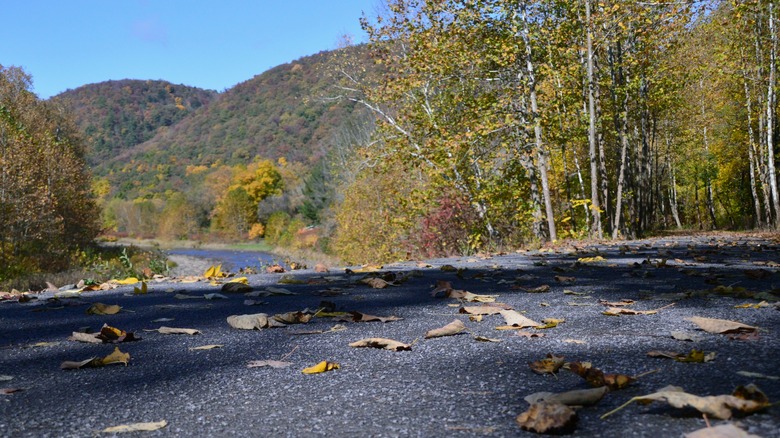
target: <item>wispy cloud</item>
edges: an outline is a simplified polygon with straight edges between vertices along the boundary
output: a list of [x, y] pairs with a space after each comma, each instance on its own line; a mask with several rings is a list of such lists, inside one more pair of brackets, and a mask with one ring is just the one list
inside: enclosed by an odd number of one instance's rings
[[149, 17], [147, 18], [138, 20], [132, 23], [132, 34], [136, 37], [143, 41], [154, 43], [159, 43], [163, 45], [166, 45], [168, 41], [168, 32], [166, 26], [160, 21], [158, 17]]

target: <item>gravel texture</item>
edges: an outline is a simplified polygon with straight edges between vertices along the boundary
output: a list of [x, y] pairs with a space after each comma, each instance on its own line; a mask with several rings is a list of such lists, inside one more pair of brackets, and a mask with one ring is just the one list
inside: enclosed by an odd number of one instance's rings
[[[398, 285], [376, 290], [358, 281], [366, 275], [335, 268], [324, 274], [310, 270], [247, 276], [254, 292], [271, 286], [287, 288], [298, 295], [255, 298], [267, 304], [248, 306], [242, 293], [226, 293], [228, 300], [176, 299], [177, 293], [201, 297], [221, 290], [208, 282], [150, 281], [148, 295], [132, 295], [133, 285], [108, 291], [83, 293], [82, 297], [51, 301], [52, 292], [41, 293], [33, 302], [0, 302], [0, 374], [14, 379], [0, 382], [0, 388], [18, 388], [22, 391], [0, 396], [0, 437], [82, 437], [100, 435], [104, 428], [123, 424], [167, 420], [167, 428], [129, 436], [427, 436], [535, 436], [516, 425], [515, 418], [529, 407], [524, 396], [540, 391], [560, 392], [589, 387], [582, 378], [564, 369], [554, 376], [534, 374], [528, 364], [553, 353], [572, 361], [587, 361], [606, 372], [635, 375], [655, 370], [627, 388], [609, 393], [597, 405], [580, 409], [576, 437], [676, 437], [707, 426], [696, 411], [673, 409], [664, 404], [632, 405], [603, 420], [598, 417], [636, 396], [650, 393], [671, 384], [697, 395], [730, 394], [736, 386], [755, 382], [775, 404], [780, 398], [780, 379], [744, 377], [739, 370], [780, 377], [780, 313], [774, 303], [762, 308], [734, 308], [761, 300], [714, 292], [715, 286], [742, 287], [749, 293], [779, 291], [780, 246], [772, 236], [730, 235], [654, 239], [610, 245], [591, 244], [509, 254], [429, 260], [423, 267], [412, 261], [384, 266], [379, 272], [409, 278]], [[539, 338], [520, 337], [513, 330], [495, 331], [504, 322], [500, 315], [487, 316], [478, 323], [459, 313], [460, 301], [430, 296], [438, 280], [450, 281], [454, 288], [491, 295], [537, 322], [547, 318], [566, 319], [556, 328], [528, 331], [546, 335]], [[307, 324], [251, 331], [231, 328], [225, 320], [229, 315], [257, 313], [273, 314], [319, 308], [327, 300], [340, 310], [404, 318], [394, 322], [340, 322], [330, 318], [314, 318]], [[131, 355], [130, 364], [62, 371], [59, 364], [110, 354], [115, 345], [77, 343], [66, 338], [85, 326], [97, 331], [104, 323], [136, 334], [144, 339], [118, 346]], [[731, 340], [725, 335], [705, 333], [684, 318], [693, 316], [734, 320], [760, 327], [757, 340]], [[761, 412], [731, 420], [746, 431], [764, 437], [780, 437], [780, 408], [777, 404]], [[718, 354], [712, 362], [696, 364], [647, 357], [652, 349], [686, 353], [694, 348]], [[662, 309], [651, 315], [605, 316], [598, 300], [634, 299], [634, 310]], [[349, 343], [366, 337], [383, 337], [413, 344], [410, 352], [348, 347]], [[468, 332], [449, 337], [424, 339], [425, 332], [456, 320], [464, 322]], [[115, 315], [89, 315], [84, 311], [94, 302], [122, 305], [123, 311]], [[340, 363], [339, 370], [306, 376], [300, 370], [324, 360]], [[196, 328], [200, 335], [167, 335], [145, 330], [162, 326]], [[247, 368], [250, 361], [263, 359], [287, 360], [293, 364], [287, 368]], [[669, 333], [678, 330], [697, 333], [698, 342], [675, 341]], [[340, 323], [346, 330], [303, 335], [296, 332], [329, 329]], [[549, 284], [549, 293], [530, 293], [516, 287], [533, 287]], [[745, 270], [766, 269], [768, 278], [752, 279]], [[286, 274], [306, 284], [277, 284]], [[477, 342], [473, 336], [497, 337], [501, 342]], [[601, 262], [578, 263], [578, 258], [602, 256]], [[199, 351], [190, 348], [216, 343], [223, 347]], [[573, 282], [557, 282], [555, 276], [575, 277]], [[165, 322], [152, 322], [159, 318], [175, 318]], [[711, 418], [712, 425], [725, 423]]]

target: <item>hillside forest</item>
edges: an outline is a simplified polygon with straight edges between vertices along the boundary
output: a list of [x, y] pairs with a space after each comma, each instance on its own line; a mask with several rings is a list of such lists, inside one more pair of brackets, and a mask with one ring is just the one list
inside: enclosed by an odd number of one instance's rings
[[0, 67], [0, 279], [30, 271], [62, 268], [68, 256], [98, 235], [232, 241], [264, 238], [269, 244], [328, 252], [348, 263], [380, 262], [412, 257], [431, 257], [515, 248], [565, 239], [628, 239], [668, 230], [777, 229], [780, 219], [776, 164], [778, 13], [774, 0], [641, 2], [576, 0], [386, 0], [382, 14], [360, 19], [369, 42], [313, 55], [279, 66], [220, 93], [161, 81], [125, 80], [86, 85], [41, 102], [32, 92], [32, 79], [19, 67]]

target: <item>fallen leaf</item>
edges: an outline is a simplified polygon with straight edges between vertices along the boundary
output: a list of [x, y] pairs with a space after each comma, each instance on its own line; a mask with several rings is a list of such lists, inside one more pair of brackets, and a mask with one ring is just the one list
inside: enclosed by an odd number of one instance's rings
[[577, 416], [576, 412], [569, 407], [559, 403], [538, 402], [531, 405], [527, 411], [516, 417], [516, 421], [522, 429], [542, 434], [560, 434], [573, 432], [576, 426]]
[[650, 315], [655, 314], [659, 311], [675, 305], [675, 302], [666, 306], [656, 309], [643, 311], [624, 308], [610, 307], [605, 311], [601, 313], [608, 316], [631, 315]]
[[538, 374], [555, 374], [564, 364], [564, 356], [556, 356], [551, 353], [548, 353], [545, 359], [540, 360], [528, 363], [532, 371]]
[[340, 367], [340, 364], [326, 361], [321, 361], [321, 362], [313, 366], [305, 368], [302, 371], [303, 374], [314, 374], [321, 373], [341, 368]]
[[526, 317], [514, 310], [501, 310], [499, 313], [504, 317], [506, 326], [501, 327], [504, 328], [522, 328], [535, 327], [540, 325], [539, 323], [532, 320]]
[[101, 367], [107, 365], [119, 363], [126, 365], [129, 363], [130, 357], [129, 353], [124, 353], [120, 351], [118, 347], [115, 347], [114, 351], [110, 354], [102, 358], [93, 357], [82, 361], [66, 361], [62, 363], [60, 367], [64, 370], [69, 369], [76, 369], [94, 367]]
[[161, 334], [181, 334], [196, 335], [201, 333], [198, 329], [182, 328], [175, 328], [171, 327], [161, 326], [157, 331]]
[[13, 376], [5, 375], [0, 375], [0, 382], [3, 382], [13, 380]]
[[450, 289], [446, 294], [447, 297], [450, 298], [458, 299], [469, 302], [475, 302], [488, 303], [495, 302], [497, 295], [484, 295], [476, 294], [466, 291], [462, 290], [458, 290]]
[[518, 330], [515, 335], [528, 338], [534, 338], [547, 336], [543, 333], [533, 333], [523, 330]]
[[385, 323], [395, 321], [402, 320], [402, 318], [395, 316], [390, 316], [384, 317], [366, 314], [357, 311], [353, 311], [348, 313], [352, 316], [348, 321], [355, 322], [374, 322], [376, 321]]
[[165, 317], [164, 318], [160, 318], [150, 321], [153, 322], [167, 322], [175, 320], [175, 318], [171, 318]]
[[223, 278], [228, 275], [221, 270], [222, 264], [218, 265], [212, 265], [204, 272], [203, 277], [208, 279], [219, 278]]
[[108, 305], [101, 303], [95, 303], [89, 307], [86, 311], [87, 314], [96, 315], [112, 315], [118, 313], [121, 309], [121, 307], [117, 305]]
[[479, 306], [465, 306], [460, 308], [459, 312], [474, 315], [489, 315], [498, 314], [502, 311], [511, 309], [511, 306], [501, 303], [489, 303]]
[[744, 332], [753, 332], [758, 330], [758, 328], [735, 321], [701, 317], [690, 317], [686, 319], [692, 322], [706, 332], [720, 334]]
[[210, 345], [206, 345], [195, 347], [191, 347], [188, 349], [192, 351], [201, 350], [209, 350], [219, 348], [221, 348], [225, 345], [219, 344], [208, 344]]
[[350, 343], [349, 346], [359, 348], [363, 347], [384, 349], [394, 351], [411, 351], [411, 345], [390, 339], [382, 338], [366, 338]]
[[698, 334], [693, 332], [677, 331], [671, 331], [671, 335], [674, 339], [684, 341], [689, 341], [696, 342], [702, 339]]
[[23, 391], [25, 389], [19, 388], [3, 388], [1, 389], [0, 390], [0, 394], [7, 395], [13, 394], [14, 393]]
[[578, 258], [577, 262], [582, 263], [594, 263], [606, 261], [605, 257], [599, 256], [595, 256], [593, 257], [586, 257]]
[[230, 299], [226, 296], [218, 293], [211, 293], [207, 294], [202, 295], [206, 300], [225, 299]]
[[289, 367], [293, 363], [288, 362], [273, 360], [256, 360], [248, 362], [247, 368], [263, 367], [280, 368], [284, 368]]
[[576, 277], [565, 276], [561, 276], [557, 275], [553, 277], [555, 281], [563, 283], [572, 283], [576, 281]]
[[342, 331], [348, 329], [345, 325], [337, 324], [332, 327], [328, 329], [324, 330], [311, 330], [293, 331], [287, 332], [291, 335], [304, 335], [321, 334]]
[[635, 304], [636, 302], [635, 300], [627, 299], [622, 299], [621, 301], [615, 302], [610, 302], [606, 300], [600, 299], [599, 299], [598, 303], [608, 307], [616, 307], [629, 306]]
[[309, 322], [313, 316], [311, 313], [299, 311], [289, 312], [282, 314], [277, 314], [272, 317], [275, 321], [285, 324], [300, 324]]
[[280, 265], [279, 264], [276, 264], [269, 266], [266, 268], [266, 272], [269, 273], [282, 273], [286, 272], [284, 268]]
[[361, 280], [360, 282], [366, 284], [375, 289], [381, 289], [385, 288], [390, 285], [395, 285], [380, 278], [374, 277], [370, 277]]
[[132, 432], [153, 431], [161, 429], [167, 426], [167, 421], [163, 420], [158, 422], [152, 422], [136, 423], [114, 426], [104, 429], [100, 432], [107, 433], [125, 433]]
[[583, 378], [593, 387], [607, 386], [612, 390], [622, 389], [635, 382], [637, 378], [622, 374], [606, 374], [599, 369], [592, 367], [591, 363], [575, 362], [568, 363], [568, 369]]
[[699, 396], [687, 393], [681, 387], [669, 386], [665, 387], [657, 392], [642, 396], [634, 397], [619, 407], [601, 416], [602, 419], [622, 409], [631, 403], [636, 402], [646, 404], [655, 401], [663, 401], [676, 408], [693, 408], [704, 414], [720, 419], [726, 420], [731, 418], [735, 410], [743, 414], [749, 414], [770, 406], [768, 399], [755, 385], [751, 384], [746, 387], [739, 386], [732, 395], [706, 396]]
[[437, 280], [436, 286], [431, 292], [431, 296], [435, 297], [438, 296], [446, 296], [449, 291], [453, 290], [453, 288], [450, 281], [441, 280]]
[[651, 351], [646, 354], [650, 357], [669, 358], [680, 362], [697, 363], [701, 363], [713, 361], [717, 353], [713, 352], [707, 353], [703, 351], [694, 349], [687, 354], [674, 352], [658, 351]]
[[196, 296], [179, 293], [178, 293], [174, 295], [174, 298], [179, 299], [201, 299], [204, 297], [200, 296]]
[[542, 320], [542, 324], [539, 325], [534, 327], [536, 329], [545, 329], [554, 328], [556, 327], [561, 323], [565, 322], [565, 319], [547, 318], [546, 318]]
[[744, 371], [738, 371], [736, 374], [747, 377], [752, 378], [759, 378], [773, 380], [780, 380], [780, 376], [776, 376], [766, 375], [759, 373]]
[[586, 341], [575, 339], [563, 339], [563, 342], [566, 343], [571, 343], [575, 344], [582, 345], [586, 344]]
[[233, 315], [227, 317], [227, 322], [231, 327], [239, 329], [249, 330], [262, 329], [270, 326], [268, 315], [264, 313], [259, 313], [257, 314]]
[[329, 268], [325, 265], [321, 263], [317, 263], [314, 268], [314, 272], [319, 273], [327, 273], [329, 272]]
[[569, 406], [589, 406], [594, 404], [601, 400], [608, 391], [606, 386], [580, 390], [574, 390], [561, 393], [539, 392], [527, 396], [523, 399], [530, 404], [538, 403], [542, 401], [552, 403], [558, 403]]
[[498, 343], [503, 341], [501, 339], [484, 337], [485, 336], [474, 336], [474, 340], [478, 341], [479, 342], [485, 342]]
[[[252, 287], [248, 283], [240, 282], [232, 282], [232, 281], [222, 285], [221, 290], [224, 292], [239, 293], [252, 292]], [[245, 276], [241, 278], [246, 279]]]
[[134, 292], [132, 292], [136, 295], [143, 294], [147, 294], [148, 292], [148, 288], [147, 283], [142, 281], [141, 283], [141, 287], [140, 288], [136, 287], [134, 287]]
[[729, 423], [730, 424], [723, 424], [712, 427], [706, 427], [684, 435], [685, 438], [762, 438], [757, 435], [750, 434], [733, 424]]
[[271, 286], [262, 291], [258, 291], [247, 293], [246, 292], [245, 296], [252, 297], [266, 297], [276, 295], [297, 295], [297, 293], [292, 292], [288, 289], [276, 287]]
[[113, 343], [130, 342], [140, 340], [140, 338], [136, 338], [133, 332], [126, 332], [123, 330], [113, 327], [104, 324], [99, 333], [94, 336], [99, 340], [103, 342], [109, 343]]
[[527, 288], [518, 286], [514, 287], [529, 293], [545, 293], [550, 291], [550, 286], [548, 285], [539, 285], [541, 286], [531, 288]]
[[430, 330], [425, 334], [425, 339], [454, 335], [466, 330], [466, 328], [463, 322], [457, 319], [444, 326], [436, 329]]
[[120, 285], [129, 285], [138, 283], [140, 281], [138, 278], [132, 277], [127, 277], [127, 278], [120, 280], [110, 280], [114, 283]]

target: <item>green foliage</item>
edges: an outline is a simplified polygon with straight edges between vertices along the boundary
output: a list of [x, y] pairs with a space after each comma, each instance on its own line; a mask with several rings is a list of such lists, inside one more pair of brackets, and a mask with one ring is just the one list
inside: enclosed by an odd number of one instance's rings
[[270, 245], [281, 245], [285, 240], [290, 241], [284, 236], [292, 220], [291, 216], [287, 212], [279, 211], [270, 215], [265, 225], [265, 241]]
[[191, 114], [197, 109], [208, 104], [218, 96], [216, 92], [183, 85], [175, 85], [165, 81], [139, 80], [118, 80], [86, 85], [73, 90], [66, 91], [54, 97], [52, 101], [64, 106], [70, 110], [86, 140], [88, 161], [90, 165], [100, 167], [104, 162], [137, 145], [150, 139], [163, 130], [175, 124]]

